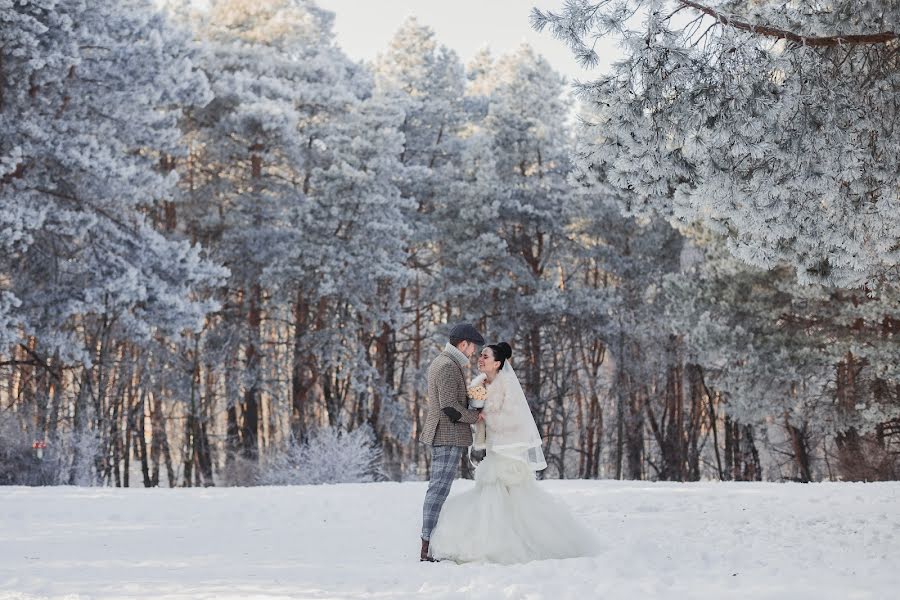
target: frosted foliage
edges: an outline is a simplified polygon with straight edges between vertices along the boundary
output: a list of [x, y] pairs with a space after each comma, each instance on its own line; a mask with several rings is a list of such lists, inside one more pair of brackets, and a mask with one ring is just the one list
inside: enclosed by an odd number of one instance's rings
[[60, 436], [57, 443], [60, 447], [65, 449], [65, 454], [60, 453], [60, 483], [70, 483], [77, 486], [89, 486], [100, 485], [100, 478], [97, 462], [103, 451], [103, 445], [98, 433], [87, 431], [79, 433], [75, 432], [67, 432]]
[[382, 455], [375, 445], [371, 428], [363, 427], [347, 432], [330, 426], [318, 430], [311, 435], [306, 443], [299, 445], [292, 443], [282, 452], [266, 459], [259, 477], [259, 483], [265, 485], [295, 485], [372, 482], [380, 477], [378, 463]]
[[[347, 416], [340, 404], [347, 395], [379, 400], [386, 430], [403, 432], [404, 414], [386, 377], [376, 368], [372, 340], [400, 319], [398, 296], [410, 278], [405, 249], [413, 234], [408, 218], [416, 204], [401, 194], [397, 183], [404, 136], [397, 128], [404, 118], [403, 109], [375, 94], [373, 76], [361, 65], [353, 62], [334, 44], [331, 29], [332, 15], [307, 2], [288, 0], [218, 0], [194, 18], [195, 35], [203, 50], [198, 60], [210, 83], [213, 99], [204, 106], [190, 109], [182, 121], [191, 155], [176, 166], [182, 177], [178, 195], [179, 227], [198, 235], [212, 258], [229, 266], [231, 275], [221, 296], [235, 300], [241, 310], [221, 312], [208, 330], [207, 344], [229, 360], [252, 347], [258, 360], [246, 366], [238, 379], [243, 389], [267, 390], [266, 370], [283, 367], [280, 347], [265, 343], [265, 328], [285, 317], [291, 320], [292, 381], [308, 378], [301, 387], [321, 390], [331, 426], [342, 426]], [[262, 326], [248, 326], [247, 298], [263, 313]]]
[[436, 237], [434, 214], [437, 207], [456, 201], [451, 187], [458, 173], [460, 155], [464, 144], [461, 137], [468, 118], [463, 100], [465, 78], [462, 66], [454, 52], [437, 43], [434, 31], [411, 18], [402, 24], [388, 45], [372, 66], [375, 98], [399, 112], [396, 126], [401, 137], [399, 141], [399, 160], [392, 177], [401, 195], [415, 211], [408, 212], [405, 217], [410, 228], [406, 243], [407, 262], [415, 267], [416, 284], [419, 297], [439, 300], [447, 294], [440, 279], [427, 265], [433, 263]]
[[185, 327], [197, 327], [211, 306], [189, 299], [196, 286], [215, 282], [225, 272], [205, 261], [198, 247], [164, 238], [149, 224], [145, 212], [156, 203], [165, 200], [175, 184], [174, 177], [158, 169], [160, 155], [181, 153], [176, 123], [181, 107], [208, 100], [206, 81], [193, 67], [186, 37], [166, 23], [150, 1], [84, 3], [76, 0], [0, 2], [0, 65], [0, 271], [0, 333], [14, 325], [39, 334], [43, 343], [58, 339], [64, 356], [76, 356], [75, 342], [62, 336], [75, 316], [102, 313], [116, 316], [119, 325], [135, 337], [147, 337], [158, 328], [177, 331]]
[[32, 440], [27, 431], [22, 430], [16, 418], [8, 414], [0, 414], [0, 438], [3, 442], [0, 446], [0, 485], [35, 485], [56, 483], [53, 467], [49, 468], [47, 463], [38, 459], [32, 447]]
[[6, 348], [12, 344], [18, 339], [17, 322], [17, 317], [14, 312], [16, 308], [20, 305], [20, 301], [11, 293], [6, 291], [0, 291], [0, 348]]
[[[699, 221], [728, 238], [729, 251], [746, 263], [767, 269], [783, 263], [795, 267], [798, 281], [852, 287], [899, 279], [900, 253], [900, 136], [896, 132], [900, 83], [895, 38], [889, 42], [818, 46], [786, 40], [717, 23], [679, 2], [655, 0], [619, 0], [607, 2], [570, 2], [559, 15], [535, 10], [532, 23], [566, 41], [583, 63], [596, 60], [590, 41], [599, 34], [617, 37], [625, 54], [608, 75], [580, 87], [581, 98], [598, 112], [588, 125], [592, 138], [579, 154], [579, 168], [590, 175], [591, 185], [615, 194], [625, 214], [644, 215], [654, 212], [684, 223]], [[809, 37], [898, 31], [900, 2], [830, 2], [759, 3], [747, 1], [703, 3], [739, 21], [775, 27]]]
[[[786, 422], [821, 434], [834, 435], [852, 429], [865, 433], [900, 416], [895, 390], [899, 377], [896, 341], [889, 325], [900, 318], [898, 289], [888, 286], [868, 294], [813, 285], [799, 286], [788, 270], [765, 272], [750, 268], [728, 255], [720, 243], [710, 237], [702, 246], [707, 259], [684, 274], [670, 276], [664, 285], [668, 322], [673, 329], [683, 333], [692, 360], [706, 366], [710, 384], [727, 394], [725, 409], [733, 419], [746, 423]], [[841, 374], [848, 360], [852, 360], [852, 380]]]
[[65, 432], [49, 441], [40, 459], [31, 445], [37, 439], [43, 439], [43, 435], [26, 429], [13, 413], [0, 414], [0, 438], [3, 442], [0, 446], [0, 485], [59, 485], [72, 484], [82, 486], [91, 486], [98, 484], [96, 462], [102, 447], [100, 438], [92, 432], [77, 434], [73, 432]]
[[413, 432], [413, 426], [414, 421], [407, 406], [403, 403], [399, 397], [389, 395], [386, 389], [385, 394], [387, 400], [382, 402], [379, 417], [379, 421], [389, 435], [394, 439], [400, 440], [411, 439]]
[[280, 0], [275, 2], [255, 0], [213, 0], [209, 20], [219, 29], [249, 44], [263, 44], [289, 50], [295, 48], [296, 40], [301, 39], [314, 44], [326, 44], [331, 41], [332, 33], [333, 14], [320, 9], [312, 2], [304, 0]]
[[627, 376], [629, 383], [618, 382], [613, 389], [620, 394], [626, 385], [646, 385], [667, 368], [671, 360], [668, 351], [675, 328], [667, 314], [669, 301], [664, 295], [660, 285], [666, 276], [678, 271], [683, 250], [683, 237], [661, 218], [641, 219], [623, 216], [612, 198], [585, 190], [573, 195], [579, 217], [573, 224], [573, 232], [579, 241], [577, 257], [585, 263], [585, 268], [601, 268], [607, 283], [593, 283], [601, 289], [593, 289], [589, 284], [582, 287], [573, 282], [571, 294], [577, 295], [579, 305], [587, 313], [597, 315], [589, 325], [603, 338], [615, 357], [614, 364], [618, 376]]
[[214, 3], [209, 15], [198, 26], [198, 34], [206, 49], [202, 61], [216, 99], [190, 116], [188, 133], [202, 169], [192, 173], [192, 188], [183, 191], [186, 215], [209, 236], [211, 254], [232, 267], [232, 283], [237, 287], [261, 282], [280, 295], [301, 293], [310, 303], [329, 298], [349, 301], [353, 309], [371, 308], [370, 295], [374, 288], [389, 296], [396, 282], [405, 278], [403, 240], [409, 236], [403, 212], [411, 206], [400, 199], [392, 181], [402, 137], [393, 126], [402, 120], [402, 113], [371, 97], [372, 79], [331, 44], [330, 15], [307, 2], [226, 0]]
[[544, 325], [564, 311], [565, 303], [558, 283], [560, 262], [569, 242], [565, 231], [574, 207], [569, 198], [571, 187], [567, 182], [570, 166], [562, 78], [527, 45], [494, 61], [484, 54], [478, 76], [470, 81], [468, 92], [473, 107], [481, 107], [483, 112], [476, 112], [462, 151], [456, 180], [452, 183], [450, 200], [435, 213], [443, 270], [442, 276], [445, 292], [460, 303], [463, 314], [481, 314], [485, 309], [484, 300], [491, 297], [489, 314], [496, 313], [495, 307], [503, 307], [490, 324], [494, 335], [509, 338]]

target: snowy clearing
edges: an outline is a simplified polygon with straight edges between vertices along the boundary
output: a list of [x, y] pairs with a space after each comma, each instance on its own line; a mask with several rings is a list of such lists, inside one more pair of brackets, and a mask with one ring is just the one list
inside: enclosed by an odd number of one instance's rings
[[[416, 560], [424, 482], [288, 487], [187, 489], [0, 488], [0, 598], [22, 600], [41, 598], [267, 599], [286, 598], [332, 599], [413, 598], [681, 599], [686, 598], [894, 599], [900, 584], [900, 484], [676, 484], [600, 481], [548, 481], [540, 483], [570, 505], [585, 523], [599, 532], [608, 544], [602, 555], [593, 558], [538, 562], [508, 567], [489, 565], [421, 564]], [[452, 494], [468, 489], [472, 481], [456, 481]]]

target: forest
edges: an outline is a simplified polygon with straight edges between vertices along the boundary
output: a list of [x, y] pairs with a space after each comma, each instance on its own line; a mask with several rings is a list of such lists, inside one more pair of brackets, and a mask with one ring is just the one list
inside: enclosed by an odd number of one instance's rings
[[544, 443], [546, 478], [773, 481], [900, 479], [900, 130], [900, 1], [769, 1], [583, 0], [534, 2], [531, 26], [571, 48], [573, 61], [596, 64], [595, 39], [616, 38], [625, 56], [593, 81], [568, 82], [528, 45], [499, 56], [486, 50], [467, 63], [412, 17], [371, 63], [351, 60], [334, 41], [334, 15], [308, 0], [213, 0], [203, 10], [186, 0], [0, 0], [0, 484], [192, 487], [426, 479], [430, 456], [416, 440], [426, 414], [425, 372], [455, 322], [472, 322], [490, 343], [507, 341]]

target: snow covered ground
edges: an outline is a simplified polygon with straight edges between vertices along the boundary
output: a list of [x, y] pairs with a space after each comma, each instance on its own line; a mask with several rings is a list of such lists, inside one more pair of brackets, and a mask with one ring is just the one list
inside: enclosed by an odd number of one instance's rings
[[[0, 488], [0, 599], [30, 600], [38, 598], [268, 599], [545, 598], [551, 600], [733, 598], [824, 599], [897, 599], [900, 592], [900, 484], [652, 484], [641, 482], [548, 481], [540, 483], [568, 503], [587, 525], [601, 533], [607, 547], [599, 557], [511, 566], [418, 563], [417, 555], [423, 483], [386, 483], [327, 486], [211, 489]], [[453, 494], [468, 488], [472, 482], [456, 481]]]

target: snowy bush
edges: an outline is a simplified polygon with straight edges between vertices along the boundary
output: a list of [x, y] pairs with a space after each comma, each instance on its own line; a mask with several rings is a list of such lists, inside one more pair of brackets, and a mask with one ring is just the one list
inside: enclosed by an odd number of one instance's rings
[[47, 485], [55, 483], [55, 466], [52, 461], [45, 462], [37, 458], [35, 451], [32, 447], [33, 440], [30, 439], [28, 433], [22, 429], [14, 417], [0, 416], [0, 476], [0, 485]]
[[50, 455], [56, 457], [58, 483], [80, 486], [90, 486], [101, 485], [101, 478], [97, 468], [97, 461], [102, 452], [101, 441], [99, 435], [90, 431], [85, 431], [81, 433], [67, 432], [60, 436], [56, 445], [59, 449], [57, 453]]
[[[67, 485], [90, 486], [99, 484], [96, 463], [101, 450], [101, 440], [95, 433], [88, 431], [79, 434], [74, 432], [59, 432], [51, 439], [42, 440], [43, 434], [27, 431], [15, 415], [0, 415], [0, 485]], [[36, 440], [44, 441], [46, 445], [39, 459], [33, 445]]]
[[292, 443], [282, 452], [267, 458], [261, 468], [257, 483], [264, 485], [296, 485], [334, 483], [371, 482], [381, 477], [379, 465], [382, 454], [375, 444], [374, 435], [370, 427], [364, 426], [349, 432], [331, 427], [322, 428], [312, 434], [307, 442], [300, 444]]

